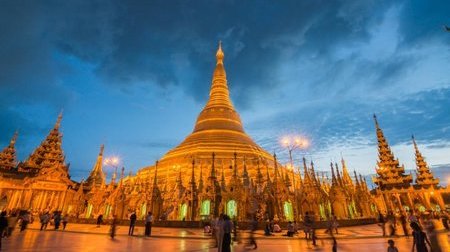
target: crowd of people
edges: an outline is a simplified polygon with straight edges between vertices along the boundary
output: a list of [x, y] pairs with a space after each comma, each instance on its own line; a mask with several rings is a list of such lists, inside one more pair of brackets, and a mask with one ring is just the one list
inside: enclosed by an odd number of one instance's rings
[[[405, 213], [399, 212], [395, 213], [391, 211], [387, 212], [387, 214], [379, 213], [378, 220], [380, 228], [381, 227], [383, 236], [397, 236], [399, 229], [401, 230], [401, 235], [408, 236], [412, 235], [413, 239], [413, 251], [422, 252], [426, 252], [431, 251], [436, 252], [440, 252], [441, 248], [438, 237], [440, 229], [448, 231], [450, 230], [449, 223], [449, 215], [447, 211], [441, 211], [440, 213], [433, 211], [422, 211], [418, 215], [419, 211], [410, 210]], [[393, 240], [389, 240], [389, 244], [388, 251], [396, 251]]]

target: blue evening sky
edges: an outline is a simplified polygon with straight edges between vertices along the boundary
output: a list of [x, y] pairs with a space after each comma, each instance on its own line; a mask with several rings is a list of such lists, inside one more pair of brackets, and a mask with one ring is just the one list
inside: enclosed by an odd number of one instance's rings
[[17, 145], [19, 159], [24, 160], [43, 139], [53, 125], [60, 110], [65, 110], [62, 125], [64, 151], [74, 179], [85, 178], [94, 164], [100, 145], [105, 144], [105, 155], [118, 155], [127, 170], [135, 171], [154, 162], [191, 132], [197, 116], [207, 100], [218, 41], [222, 40], [225, 53], [225, 62], [232, 99], [242, 118], [246, 130], [256, 142], [271, 152], [276, 151], [282, 162], [287, 162], [287, 151], [280, 146], [280, 138], [287, 134], [300, 134], [309, 138], [312, 145], [307, 149], [294, 152], [296, 163], [302, 155], [315, 161], [318, 170], [328, 170], [330, 161], [339, 161], [341, 153], [347, 161], [348, 167], [364, 174], [374, 173], [377, 156], [376, 141], [372, 114], [376, 113], [395, 154], [408, 169], [415, 168], [411, 134], [415, 134], [418, 144], [430, 165], [450, 167], [450, 34], [442, 26], [450, 24], [450, 1], [401, 0], [393, 1], [366, 0], [358, 1], [189, 1], [31, 1], [0, 1], [0, 145], [6, 146], [15, 130], [20, 130]]

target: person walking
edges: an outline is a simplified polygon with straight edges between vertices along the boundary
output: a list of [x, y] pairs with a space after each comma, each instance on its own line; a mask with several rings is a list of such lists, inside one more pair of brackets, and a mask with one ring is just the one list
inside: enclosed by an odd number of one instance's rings
[[97, 218], [97, 227], [100, 227], [101, 224], [103, 224], [103, 216], [101, 213]]
[[146, 216], [145, 223], [145, 236], [149, 237], [151, 236], [151, 232], [153, 219], [152, 212], [148, 212], [148, 215]]
[[117, 220], [116, 215], [113, 215], [113, 218], [111, 222], [110, 231], [110, 236], [113, 240], [116, 234], [116, 232]]
[[27, 226], [30, 221], [30, 214], [27, 212], [26, 212], [22, 215], [21, 220], [22, 220], [21, 223], [21, 227], [20, 231], [22, 232], [23, 231], [27, 228]]
[[0, 250], [2, 246], [3, 233], [7, 230], [8, 226], [8, 222], [6, 218], [6, 213], [4, 210], [0, 215]]
[[50, 220], [50, 214], [47, 212], [45, 212], [42, 216], [41, 214], [40, 220], [41, 226], [40, 231], [41, 231], [46, 229], [48, 225], [48, 223]]
[[247, 245], [253, 245], [253, 249], [255, 249], [256, 250], [258, 246], [257, 245], [256, 240], [254, 236], [254, 234], [256, 231], [258, 227], [258, 222], [256, 216], [254, 216], [253, 219], [250, 224], [250, 229], [249, 244]]
[[55, 212], [54, 217], [54, 226], [55, 230], [58, 230], [61, 222], [61, 213], [59, 212]]
[[389, 236], [395, 236], [396, 232], [396, 220], [395, 216], [392, 211], [389, 211], [387, 218], [388, 219], [390, 232]]
[[414, 252], [414, 248], [416, 248], [416, 251], [419, 252], [428, 252], [428, 250], [426, 244], [426, 243], [431, 247], [430, 241], [428, 239], [426, 235], [421, 229], [417, 222], [412, 222], [410, 225], [410, 226], [413, 230], [412, 234], [413, 238], [413, 244], [412, 251]]
[[216, 223], [215, 227], [215, 231], [217, 246], [219, 252], [222, 252], [223, 246], [222, 248], [223, 241], [223, 237], [224, 231], [223, 233], [224, 218], [224, 214], [220, 214], [220, 215]]
[[386, 221], [382, 213], [380, 211], [379, 213], [378, 220], [379, 224], [377, 224], [381, 227], [382, 231], [383, 237], [386, 236]]
[[68, 222], [68, 216], [69, 218], [68, 214], [65, 214], [62, 219], [63, 229], [64, 230], [65, 230]]
[[407, 227], [407, 223], [406, 216], [403, 214], [401, 214], [400, 219], [401, 224], [404, 235], [405, 236], [409, 236]]
[[133, 236], [135, 226], [137, 218], [136, 214], [134, 211], [130, 216], [130, 223], [128, 235], [131, 236]]
[[222, 248], [222, 252], [230, 252], [231, 250], [231, 233], [233, 229], [233, 224], [228, 215], [224, 215], [223, 218], [223, 235]]

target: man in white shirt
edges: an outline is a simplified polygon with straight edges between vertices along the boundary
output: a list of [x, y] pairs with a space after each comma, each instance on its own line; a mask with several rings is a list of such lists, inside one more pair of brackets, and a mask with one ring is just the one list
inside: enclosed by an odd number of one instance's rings
[[151, 235], [151, 231], [153, 219], [152, 212], [148, 212], [148, 215], [146, 216], [145, 225], [145, 236], [150, 237]]

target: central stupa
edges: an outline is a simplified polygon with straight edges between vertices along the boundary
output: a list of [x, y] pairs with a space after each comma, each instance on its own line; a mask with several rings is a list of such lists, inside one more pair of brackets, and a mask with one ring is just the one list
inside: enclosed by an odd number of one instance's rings
[[209, 98], [208, 102], [198, 117], [193, 131], [182, 143], [170, 151], [160, 160], [161, 164], [168, 162], [172, 163], [188, 157], [201, 158], [199, 159], [211, 158], [211, 153], [214, 152], [217, 159], [228, 158], [232, 158], [235, 152], [242, 157], [244, 156], [250, 160], [258, 157], [272, 159], [272, 156], [255, 143], [245, 132], [239, 114], [235, 109], [230, 99], [226, 76], [226, 72], [224, 66], [224, 54], [220, 44], [216, 56], [217, 63], [213, 75]]
[[[199, 174], [201, 165], [205, 170], [212, 164], [212, 154], [215, 153], [215, 165], [217, 169], [226, 168], [233, 164], [235, 159], [239, 170], [242, 170], [245, 163], [250, 174], [256, 174], [256, 167], [258, 163], [273, 166], [273, 156], [256, 144], [244, 130], [242, 122], [238, 113], [231, 102], [224, 64], [224, 54], [220, 42], [216, 55], [216, 65], [213, 74], [209, 97], [209, 99], [198, 117], [192, 133], [185, 138], [179, 145], [169, 151], [159, 160], [158, 167], [158, 172], [159, 182], [165, 182], [166, 178], [172, 181], [176, 179], [180, 172], [185, 175], [190, 175], [192, 161], [194, 158], [196, 164], [195, 173]], [[148, 172], [155, 167], [151, 166], [144, 169], [139, 172], [141, 174]], [[232, 172], [228, 169], [224, 170], [225, 175], [229, 175]]]

